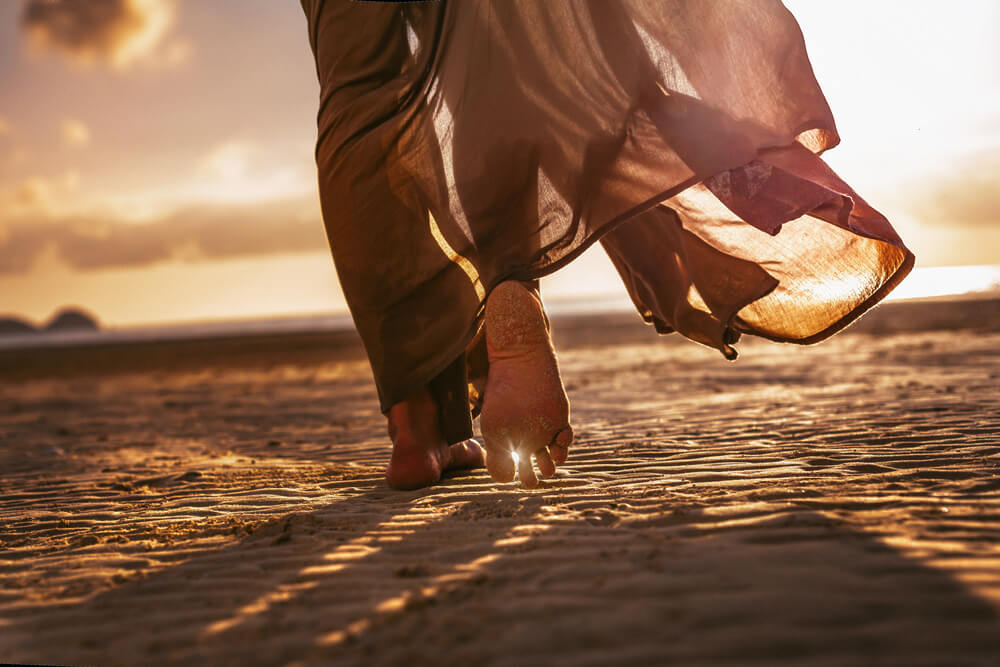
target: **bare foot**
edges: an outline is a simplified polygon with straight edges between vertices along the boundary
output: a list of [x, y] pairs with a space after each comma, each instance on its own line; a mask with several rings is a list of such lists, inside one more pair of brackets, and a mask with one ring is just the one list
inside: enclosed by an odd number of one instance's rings
[[513, 481], [516, 468], [510, 452], [518, 453], [517, 473], [522, 483], [531, 488], [539, 484], [531, 460], [533, 455], [543, 476], [549, 477], [555, 474], [555, 464], [565, 462], [573, 435], [569, 422], [569, 403], [562, 384], [555, 355], [541, 303], [533, 293], [518, 281], [507, 281], [494, 288], [488, 299], [485, 316], [486, 340], [489, 359], [489, 369], [484, 395], [481, 419], [481, 428], [487, 452], [487, 467], [493, 479], [502, 482]]
[[386, 474], [386, 480], [390, 487], [402, 490], [416, 489], [429, 486], [439, 481], [444, 471], [452, 469], [470, 469], [484, 466], [484, 452], [475, 440], [469, 440], [449, 446], [442, 438], [438, 427], [437, 407], [426, 388], [404, 401], [393, 405], [387, 415], [389, 435], [394, 445], [390, 462]]

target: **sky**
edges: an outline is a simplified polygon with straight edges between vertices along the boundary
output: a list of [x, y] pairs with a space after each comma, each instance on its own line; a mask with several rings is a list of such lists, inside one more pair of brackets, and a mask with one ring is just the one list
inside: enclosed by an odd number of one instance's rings
[[[320, 220], [313, 155], [318, 89], [302, 11], [297, 2], [265, 0], [226, 0], [89, 0], [67, 15], [65, 1], [5, 0], [0, 3], [0, 315], [18, 315], [39, 323], [69, 304], [92, 310], [105, 325], [126, 326], [345, 311]], [[801, 24], [812, 63], [837, 120], [843, 143], [823, 157], [850, 183], [889, 218], [917, 256], [919, 267], [1000, 264], [1000, 4], [994, 0], [966, 0], [945, 4], [920, 0], [841, 1], [835, 4], [796, 0], [786, 3]], [[588, 253], [544, 282], [547, 298], [621, 290], [611, 266], [598, 251]]]

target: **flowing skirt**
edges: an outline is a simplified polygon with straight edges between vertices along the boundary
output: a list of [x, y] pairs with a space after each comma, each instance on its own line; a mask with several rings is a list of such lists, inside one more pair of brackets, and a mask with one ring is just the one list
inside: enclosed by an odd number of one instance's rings
[[830, 110], [814, 77], [797, 22], [778, 0], [690, 2], [683, 0], [474, 0], [404, 3], [303, 0], [321, 88], [316, 155], [323, 217], [340, 282], [370, 360], [383, 411], [428, 384], [441, 407], [443, 428], [452, 442], [471, 434], [470, 410], [487, 368], [477, 338], [486, 297], [494, 286], [508, 278], [529, 281], [557, 270], [599, 240], [612, 260], [641, 316], [661, 333], [675, 331], [735, 358], [733, 344], [743, 332], [796, 343], [813, 343], [841, 329], [886, 295], [911, 269], [914, 258], [888, 223], [818, 157], [840, 141]]

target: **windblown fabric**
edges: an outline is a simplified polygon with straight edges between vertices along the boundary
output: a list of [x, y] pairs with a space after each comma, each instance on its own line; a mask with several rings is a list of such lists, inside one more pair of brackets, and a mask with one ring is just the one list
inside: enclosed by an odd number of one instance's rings
[[[641, 316], [663, 333], [674, 331], [735, 357], [732, 345], [742, 332], [799, 343], [815, 342], [845, 326], [888, 293], [911, 269], [914, 260], [886, 219], [868, 205], [817, 156], [840, 141], [830, 110], [814, 77], [798, 25], [778, 0], [452, 0], [400, 3], [303, 0], [321, 88], [317, 160], [323, 217], [341, 284], [368, 354], [384, 411], [422, 386], [432, 385], [452, 440], [468, 430], [467, 351], [479, 328], [484, 300], [492, 287], [507, 279], [531, 280], [559, 269], [599, 239], [617, 268]], [[469, 355], [474, 381], [485, 372]]]

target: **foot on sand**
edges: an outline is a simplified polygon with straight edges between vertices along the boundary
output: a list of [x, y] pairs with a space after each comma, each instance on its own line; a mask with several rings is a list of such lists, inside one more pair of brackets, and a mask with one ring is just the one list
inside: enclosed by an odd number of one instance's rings
[[423, 390], [408, 399], [392, 406], [387, 414], [389, 435], [394, 445], [390, 462], [386, 474], [386, 480], [390, 487], [402, 490], [416, 489], [429, 486], [439, 481], [444, 471], [452, 469], [470, 469], [484, 466], [484, 452], [476, 441], [469, 440], [449, 446], [441, 436], [438, 424], [437, 407], [428, 391]]
[[573, 435], [569, 422], [569, 403], [559, 375], [558, 366], [541, 303], [534, 293], [519, 282], [507, 281], [494, 288], [487, 301], [485, 321], [489, 368], [482, 407], [481, 428], [487, 451], [486, 464], [492, 478], [500, 482], [513, 481], [516, 467], [510, 452], [518, 453], [517, 474], [524, 486], [532, 488], [539, 484], [531, 460], [533, 454], [540, 473], [547, 478], [555, 475], [555, 464], [565, 462]]

